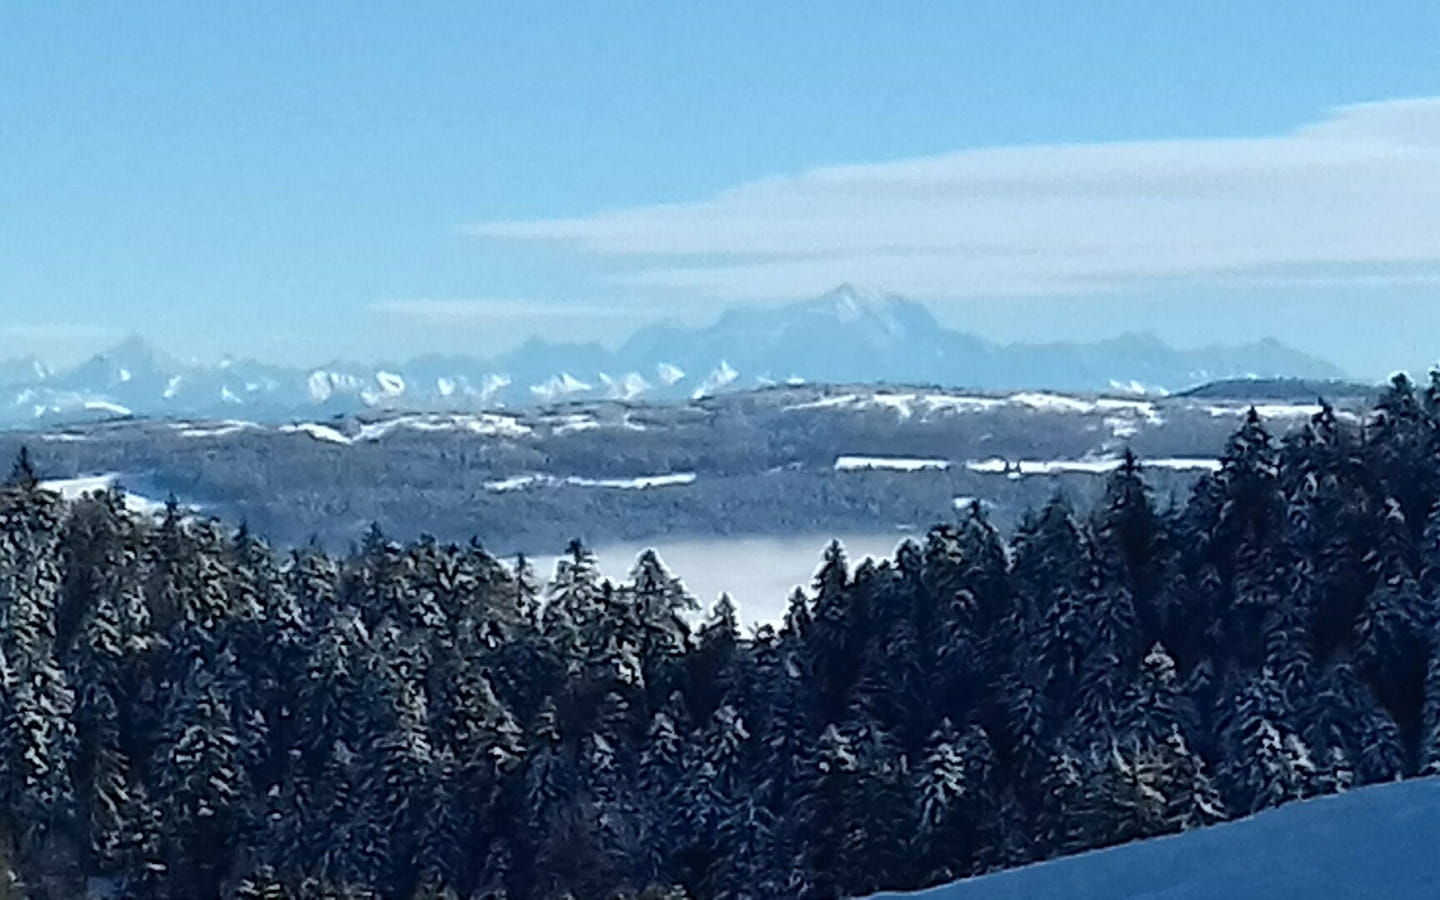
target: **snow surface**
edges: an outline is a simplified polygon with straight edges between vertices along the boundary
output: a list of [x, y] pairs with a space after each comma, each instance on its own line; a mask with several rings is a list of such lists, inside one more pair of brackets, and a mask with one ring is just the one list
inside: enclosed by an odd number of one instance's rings
[[900, 393], [881, 392], [863, 394], [851, 393], [834, 395], [786, 406], [785, 411], [828, 409], [859, 409], [867, 407], [877, 407], [894, 411], [899, 418], [907, 419], [916, 414], [917, 410], [923, 415], [942, 412], [952, 414], [988, 411], [1004, 405], [1006, 401], [996, 398], [957, 394], [933, 393]]
[[403, 415], [361, 424], [355, 437], [350, 437], [331, 426], [306, 422], [283, 425], [278, 430], [283, 433], [304, 433], [316, 440], [347, 445], [359, 441], [378, 441], [400, 428], [426, 432], [461, 431], [488, 437], [521, 438], [532, 434], [533, 430], [512, 416], [494, 413], [470, 414], [421, 414]]
[[860, 403], [860, 397], [856, 394], [843, 394], [825, 397], [812, 401], [788, 405], [782, 408], [786, 411], [794, 411], [833, 408], [842, 408]]
[[[1121, 458], [1109, 457], [1081, 459], [1033, 460], [1008, 460], [997, 458], [966, 461], [965, 468], [973, 472], [983, 474], [1006, 474], [1012, 477], [1031, 475], [1050, 475], [1066, 472], [1101, 474], [1110, 472], [1121, 466]], [[1139, 462], [1142, 468], [1159, 468], [1181, 471], [1193, 470], [1218, 471], [1222, 465], [1218, 459], [1197, 457], [1193, 458], [1164, 458], [1144, 459]]]
[[1052, 393], [1030, 392], [1024, 392], [1011, 395], [1009, 399], [1011, 403], [1025, 406], [1041, 411], [1067, 413], [1086, 413], [1094, 410], [1094, 404], [1072, 397]]
[[480, 436], [517, 438], [530, 435], [533, 429], [519, 423], [515, 417], [491, 413], [440, 415], [404, 415], [361, 425], [356, 439], [366, 441], [379, 440], [398, 428], [432, 432], [441, 431], [467, 431]]
[[910, 472], [928, 470], [944, 470], [950, 467], [950, 462], [942, 459], [921, 458], [884, 457], [842, 455], [837, 458], [834, 464], [835, 471], [854, 471], [885, 470]]
[[557, 435], [598, 429], [601, 425], [594, 416], [586, 414], [570, 414], [559, 417], [553, 424], [553, 433]]
[[992, 509], [996, 506], [993, 502], [987, 499], [973, 496], [957, 496], [952, 499], [952, 506], [959, 511], [964, 511], [970, 509], [974, 504], [978, 503], [983, 508]]
[[929, 900], [1029, 900], [1034, 897], [1073, 900], [1311, 900], [1349, 898], [1383, 900], [1412, 900], [1440, 897], [1440, 862], [1435, 861], [1434, 838], [1440, 831], [1440, 779], [1428, 778], [1369, 787], [1281, 807], [1249, 818], [1176, 835], [1138, 842], [957, 882], [919, 893], [878, 895], [871, 899], [906, 897]]
[[254, 423], [237, 420], [229, 420], [224, 422], [203, 424], [177, 423], [174, 427], [179, 436], [190, 438], [215, 438], [229, 436], [250, 429], [254, 429], [260, 427]]
[[[1122, 463], [1120, 457], [1106, 457], [1075, 459], [1029, 460], [1008, 460], [998, 457], [966, 461], [963, 468], [978, 474], [1002, 474], [1014, 478], [1032, 475], [1053, 475], [1063, 473], [1106, 474], [1118, 468]], [[841, 455], [836, 458], [834, 466], [835, 471], [860, 471], [883, 470], [914, 472], [928, 470], [945, 470], [951, 467], [951, 462], [945, 459], [851, 455]], [[1222, 465], [1218, 459], [1201, 457], [1189, 458], [1188, 457], [1141, 459], [1141, 468], [1164, 469], [1176, 471], [1218, 471]]]
[[[1274, 403], [1270, 404], [1242, 404], [1216, 405], [1204, 407], [1205, 411], [1212, 417], [1244, 417], [1253, 406], [1262, 420], [1307, 420], [1321, 413], [1323, 408], [1317, 404]], [[1360, 416], [1348, 410], [1335, 410], [1336, 419], [1351, 424], [1360, 423]]]
[[[117, 473], [104, 473], [102, 474], [41, 481], [39, 486], [43, 489], [60, 494], [62, 498], [68, 501], [78, 500], [85, 495], [110, 489], [121, 476]], [[127, 492], [125, 492], [125, 507], [132, 513], [154, 515], [164, 511], [166, 503]]]
[[281, 426], [278, 430], [283, 433], [303, 433], [318, 441], [347, 445], [352, 442], [350, 438], [333, 427], [315, 423], [297, 423]]
[[1131, 436], [1139, 431], [1141, 425], [1158, 425], [1164, 422], [1156, 405], [1146, 400], [1107, 398], [1087, 399], [1049, 392], [1020, 392], [1001, 398], [939, 392], [926, 393], [878, 391], [873, 393], [844, 393], [785, 406], [786, 411], [826, 409], [857, 409], [875, 407], [892, 410], [903, 420], [919, 414], [923, 417], [935, 414], [957, 414], [987, 412], [1006, 406], [1053, 414], [1084, 415], [1104, 415], [1106, 425], [1119, 437]]
[[577, 486], [628, 489], [643, 489], [692, 484], [696, 479], [695, 473], [672, 473], [659, 475], [642, 476], [622, 479], [590, 479], [573, 477], [565, 479], [566, 483]]
[[518, 490], [534, 486], [556, 486], [565, 485], [583, 487], [593, 487], [634, 490], [692, 484], [696, 479], [695, 473], [686, 472], [611, 479], [592, 479], [573, 476], [561, 477], [545, 474], [528, 474], [487, 482], [483, 485], [487, 490], [498, 492]]

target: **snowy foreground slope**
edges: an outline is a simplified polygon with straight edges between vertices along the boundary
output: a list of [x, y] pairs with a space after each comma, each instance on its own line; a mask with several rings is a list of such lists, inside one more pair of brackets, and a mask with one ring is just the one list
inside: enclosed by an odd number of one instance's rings
[[1318, 900], [1322, 898], [1380, 898], [1398, 900], [1440, 897], [1440, 858], [1434, 850], [1440, 831], [1440, 779], [1429, 778], [1365, 788], [1287, 806], [1246, 819], [1172, 836], [1106, 849], [967, 880], [909, 895], [881, 894], [872, 900], [905, 896], [919, 900], [1061, 900], [1205, 900], [1227, 898], [1250, 900]]

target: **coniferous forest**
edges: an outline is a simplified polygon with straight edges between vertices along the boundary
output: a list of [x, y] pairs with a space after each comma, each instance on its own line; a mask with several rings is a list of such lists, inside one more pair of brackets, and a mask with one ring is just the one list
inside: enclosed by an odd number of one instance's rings
[[1362, 425], [1346, 425], [1327, 409], [1290, 435], [1272, 435], [1254, 412], [1231, 439], [1221, 467], [1182, 498], [1153, 498], [1133, 457], [1111, 476], [1101, 503], [1077, 510], [1058, 497], [1004, 538], [977, 507], [900, 548], [893, 560], [850, 568], [840, 545], [827, 549], [810, 591], [795, 593], [783, 625], [743, 632], [724, 598], [692, 628], [696, 603], [653, 554], [642, 555], [624, 582], [603, 581], [586, 548], [574, 543], [546, 584], [523, 562], [503, 564], [480, 546], [390, 542], [379, 529], [344, 557], [312, 547], [278, 553], [251, 534], [171, 510], [160, 519], [129, 515], [115, 492], [68, 503], [41, 488], [25, 457], [0, 493], [0, 876], [0, 898], [97, 895], [181, 898], [835, 898], [921, 886], [1091, 848], [1210, 824], [1301, 798], [1440, 770], [1440, 375], [1422, 390], [1399, 376]]

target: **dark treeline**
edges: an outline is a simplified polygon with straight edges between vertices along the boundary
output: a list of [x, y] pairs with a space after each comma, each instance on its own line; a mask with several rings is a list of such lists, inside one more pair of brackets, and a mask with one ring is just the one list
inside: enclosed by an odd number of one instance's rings
[[1057, 498], [1004, 540], [978, 507], [900, 548], [894, 560], [850, 568], [838, 544], [827, 549], [810, 592], [796, 592], [783, 625], [743, 634], [726, 599], [692, 629], [693, 599], [649, 552], [621, 584], [603, 580], [586, 549], [574, 544], [543, 589], [527, 565], [506, 566], [478, 546], [389, 542], [378, 530], [343, 559], [312, 548], [276, 555], [253, 535], [171, 511], [159, 520], [129, 515], [115, 492], [68, 504], [40, 488], [24, 457], [0, 497], [0, 874], [0, 897], [104, 896], [290, 898], [835, 898], [924, 885], [1089, 848], [1195, 827], [1354, 785], [1440, 771], [1440, 375], [1423, 391], [1398, 378], [1362, 427], [1346, 427], [1328, 410], [1280, 440], [1253, 414], [1231, 439], [1220, 471], [1202, 480], [1185, 502], [1157, 507], [1133, 458], [1111, 476], [1102, 502], [1082, 513]]

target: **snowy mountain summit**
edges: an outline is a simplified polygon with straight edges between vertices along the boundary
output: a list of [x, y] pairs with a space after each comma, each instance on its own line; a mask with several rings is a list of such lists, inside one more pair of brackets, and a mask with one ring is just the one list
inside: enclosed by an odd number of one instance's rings
[[924, 305], [888, 292], [843, 284], [820, 296], [787, 305], [732, 307], [708, 325], [696, 327], [672, 321], [642, 326], [614, 350], [595, 343], [554, 343], [537, 337], [496, 358], [424, 356], [407, 361], [372, 364], [332, 361], [302, 369], [227, 357], [214, 365], [180, 361], [134, 336], [70, 369], [56, 372], [20, 351], [15, 361], [0, 361], [0, 426], [16, 427], [124, 415], [151, 417], [240, 417], [259, 422], [359, 412], [369, 408], [449, 411], [550, 404], [574, 400], [696, 400], [721, 392], [800, 382], [922, 384], [985, 389], [1036, 388], [1067, 391], [1167, 392], [1220, 378], [1270, 376], [1333, 378], [1341, 374], [1332, 365], [1271, 341], [1179, 351], [1151, 335], [1127, 335], [1094, 344], [999, 345], [943, 326]]
[[808, 303], [800, 304], [798, 309], [833, 315], [836, 320], [845, 325], [860, 324], [878, 332], [897, 337], [905, 335], [916, 323], [921, 331], [938, 327], [924, 306], [887, 291], [844, 283], [826, 294]]

